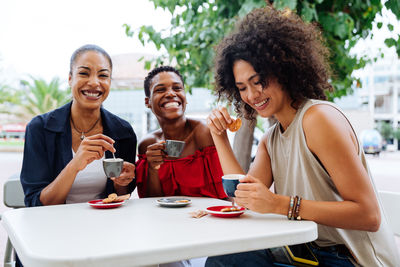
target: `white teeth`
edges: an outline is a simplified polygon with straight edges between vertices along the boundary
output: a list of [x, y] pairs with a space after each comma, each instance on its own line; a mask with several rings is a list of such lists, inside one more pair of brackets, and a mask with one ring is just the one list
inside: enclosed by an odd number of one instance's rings
[[98, 97], [100, 94], [100, 92], [93, 93], [86, 91], [84, 91], [83, 94], [90, 97]]
[[87, 96], [96, 97], [100, 94], [91, 93], [87, 93]]
[[168, 102], [170, 103], [166, 103], [164, 106], [165, 108], [174, 107], [178, 107], [179, 105], [179, 103], [175, 102]]
[[264, 101], [254, 104], [256, 107], [259, 107], [263, 105], [267, 102], [268, 102], [269, 99], [265, 99]]

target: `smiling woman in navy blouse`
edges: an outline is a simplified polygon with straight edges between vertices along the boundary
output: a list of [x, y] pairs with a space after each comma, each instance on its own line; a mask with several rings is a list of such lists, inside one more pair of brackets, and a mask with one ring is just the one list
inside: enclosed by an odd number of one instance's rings
[[[69, 83], [72, 93], [72, 101], [65, 105], [51, 112], [35, 117], [27, 126], [21, 180], [25, 195], [25, 204], [29, 207], [35, 206], [85, 202], [93, 199], [105, 197], [109, 193], [115, 192], [120, 195], [132, 192], [135, 187], [134, 172], [137, 138], [129, 123], [102, 108], [102, 104], [106, 99], [110, 91], [112, 68], [112, 62], [110, 56], [101, 48], [95, 45], [85, 45], [76, 50], [72, 55], [70, 63]], [[109, 179], [105, 176], [102, 166], [102, 159], [112, 157], [112, 152], [118, 157], [124, 159], [123, 171], [120, 176]]]

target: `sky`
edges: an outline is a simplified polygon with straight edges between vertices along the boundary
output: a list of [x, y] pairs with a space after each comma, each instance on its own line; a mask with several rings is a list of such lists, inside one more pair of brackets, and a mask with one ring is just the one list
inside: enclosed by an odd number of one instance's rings
[[102, 47], [111, 55], [137, 52], [154, 54], [158, 51], [151, 45], [142, 46], [136, 38], [127, 37], [122, 26], [125, 22], [135, 29], [143, 25], [152, 25], [159, 30], [166, 28], [169, 24], [171, 17], [168, 12], [161, 9], [155, 9], [153, 4], [147, 0], [54, 0], [1, 0], [0, 5], [0, 81], [7, 81], [12, 84], [19, 77], [26, 78], [30, 75], [50, 81], [56, 75], [66, 82], [68, 75], [70, 57], [74, 50], [85, 44], [96, 44]]
[[[355, 48], [356, 48], [354, 52], [360, 55], [363, 54], [370, 55], [377, 55], [380, 48], [392, 55], [395, 53], [395, 49], [393, 48], [388, 49], [384, 44], [384, 39], [391, 37], [396, 38], [396, 35], [400, 33], [400, 23], [394, 14], [384, 8], [381, 15], [377, 15], [375, 19], [375, 23], [373, 25], [372, 35], [372, 39], [368, 37], [365, 41], [361, 41], [357, 44]], [[378, 29], [376, 25], [377, 22], [382, 22], [383, 24], [382, 28]], [[389, 31], [387, 25], [389, 24], [393, 25], [393, 32]]]

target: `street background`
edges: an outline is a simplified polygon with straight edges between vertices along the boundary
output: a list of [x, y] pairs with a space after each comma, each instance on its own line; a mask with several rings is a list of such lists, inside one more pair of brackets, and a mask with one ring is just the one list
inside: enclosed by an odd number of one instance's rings
[[[367, 155], [367, 160], [376, 186], [378, 190], [393, 191], [400, 192], [400, 151], [395, 152], [383, 152], [378, 156]], [[1, 172], [0, 177], [0, 181], [1, 185], [12, 175], [19, 172], [21, 168], [23, 156], [21, 152], [0, 152], [0, 168]], [[0, 227], [0, 264], [2, 264], [7, 239], [7, 235], [3, 227]], [[4, 206], [3, 201], [0, 201], [0, 214], [10, 209]], [[0, 196], [3, 200], [3, 186], [0, 186]], [[396, 238], [397, 245], [400, 252], [400, 238]]]

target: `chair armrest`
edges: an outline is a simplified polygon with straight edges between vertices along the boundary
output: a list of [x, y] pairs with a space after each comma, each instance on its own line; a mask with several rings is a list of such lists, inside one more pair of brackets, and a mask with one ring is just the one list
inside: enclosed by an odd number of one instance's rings
[[25, 207], [24, 198], [24, 194], [22, 186], [20, 181], [19, 174], [18, 172], [18, 174], [14, 174], [8, 178], [8, 180], [4, 183], [3, 188], [3, 199], [5, 206], [12, 208], [18, 208]]

